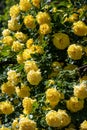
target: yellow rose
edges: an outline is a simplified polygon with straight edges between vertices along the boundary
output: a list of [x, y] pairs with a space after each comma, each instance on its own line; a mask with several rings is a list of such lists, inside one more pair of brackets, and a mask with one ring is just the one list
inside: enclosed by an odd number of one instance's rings
[[79, 98], [82, 99], [83, 99], [87, 98], [87, 84], [83, 82], [79, 85], [74, 86], [74, 95]]
[[32, 45], [33, 43], [34, 42], [32, 38], [31, 38], [27, 40], [26, 45], [26, 46], [29, 50]]
[[12, 36], [5, 36], [2, 40], [3, 43], [8, 46], [11, 46], [13, 42], [13, 40]]
[[2, 32], [2, 34], [5, 38], [5, 36], [9, 36], [11, 32], [10, 31], [9, 29], [4, 29]]
[[24, 108], [23, 113], [26, 114], [30, 114], [30, 112], [31, 112], [33, 107], [33, 103], [36, 101], [30, 98], [26, 97], [25, 97], [22, 102], [23, 108]]
[[20, 0], [19, 4], [20, 10], [25, 11], [29, 10], [31, 7], [31, 5], [30, 0]]
[[12, 45], [12, 49], [14, 52], [18, 52], [19, 51], [23, 48], [23, 44], [22, 44], [18, 41], [14, 41]]
[[54, 127], [60, 127], [61, 125], [61, 120], [59, 116], [58, 117], [58, 112], [57, 112], [53, 110], [49, 111], [46, 115], [46, 121], [49, 126]]
[[19, 19], [12, 18], [12, 19], [8, 21], [8, 29], [12, 31], [16, 31], [20, 30], [21, 26], [21, 25], [18, 20]]
[[59, 91], [55, 88], [49, 88], [48, 90], [47, 88], [46, 95], [46, 102], [50, 103], [51, 107], [52, 105], [53, 107], [57, 105], [61, 98], [61, 95]]
[[10, 81], [14, 84], [17, 84], [18, 83], [20, 74], [18, 72], [17, 74], [15, 70], [9, 70], [7, 73], [8, 78], [7, 76], [8, 81]]
[[35, 61], [31, 61], [27, 60], [26, 62], [25, 60], [24, 69], [26, 72], [27, 73], [31, 70], [37, 71], [38, 70], [38, 66], [36, 65]]
[[19, 32], [15, 33], [15, 35], [16, 39], [20, 41], [21, 42], [26, 42], [27, 38], [27, 35], [21, 32]]
[[4, 83], [1, 85], [1, 89], [2, 93], [7, 93], [5, 94], [11, 95], [15, 93], [15, 86], [11, 83], [13, 82], [7, 81], [9, 82]]
[[58, 112], [58, 116], [60, 117], [61, 123], [61, 127], [60, 125], [61, 128], [66, 126], [71, 122], [71, 118], [69, 116], [66, 112], [67, 111], [63, 110], [59, 109]]
[[35, 27], [35, 20], [33, 16], [31, 15], [27, 15], [26, 17], [25, 15], [24, 22], [25, 26], [32, 29], [33, 28]]
[[82, 110], [84, 106], [84, 100], [80, 100], [76, 97], [71, 97], [66, 103], [67, 109], [71, 111], [72, 112], [76, 112]]
[[3, 125], [0, 129], [1, 130], [11, 130], [11, 129], [4, 126]]
[[68, 55], [71, 59], [76, 60], [77, 60], [81, 59], [82, 55], [82, 47], [78, 45], [74, 44], [73, 44], [69, 46], [67, 50]]
[[49, 34], [51, 31], [49, 24], [45, 23], [43, 24], [41, 24], [39, 30], [42, 35]]
[[34, 122], [34, 121], [27, 118], [21, 118], [21, 120], [19, 122], [19, 130], [36, 130], [36, 122]]
[[59, 49], [62, 50], [63, 50], [68, 47], [70, 43], [69, 36], [67, 34], [61, 33], [55, 33], [54, 35], [53, 42], [54, 46]]
[[20, 9], [18, 3], [17, 5], [13, 5], [10, 9], [10, 16], [14, 18], [14, 17], [18, 17], [19, 13], [20, 13]]
[[31, 58], [32, 51], [29, 49], [24, 49], [23, 53], [22, 54], [23, 60], [27, 60]]
[[17, 62], [20, 64], [22, 64], [24, 61], [22, 54], [21, 53], [17, 55]]
[[86, 36], [87, 34], [87, 27], [85, 23], [81, 21], [76, 22], [74, 23], [72, 28], [75, 35], [76, 34], [78, 36]]
[[1, 102], [0, 106], [0, 110], [1, 110], [3, 114], [7, 114], [8, 115], [12, 113], [13, 113], [14, 109], [13, 104], [12, 106], [11, 102], [7, 101], [2, 101], [4, 102]]
[[86, 130], [87, 128], [87, 121], [85, 119], [80, 125], [80, 130]]
[[19, 126], [19, 122], [17, 117], [16, 119], [13, 120], [12, 125], [12, 130], [18, 130]]
[[31, 85], [38, 85], [42, 79], [41, 74], [41, 72], [39, 70], [35, 71], [34, 70], [30, 70], [27, 75], [27, 79]]
[[40, 4], [40, 0], [32, 0], [32, 3], [35, 7], [39, 8]]
[[73, 22], [74, 22], [78, 20], [78, 14], [74, 13], [70, 16], [70, 17], [65, 19], [65, 23], [66, 21]]
[[30, 49], [34, 55], [34, 53], [36, 53], [43, 54], [44, 52], [43, 48], [41, 47], [43, 46], [37, 45], [32, 45]]
[[37, 22], [41, 25], [42, 24], [46, 23], [50, 23], [51, 19], [48, 13], [44, 12], [39, 12], [36, 17]]
[[18, 97], [22, 98], [30, 96], [30, 90], [29, 86], [24, 85], [26, 84], [21, 84], [21, 88], [17, 87], [16, 88], [16, 93]]

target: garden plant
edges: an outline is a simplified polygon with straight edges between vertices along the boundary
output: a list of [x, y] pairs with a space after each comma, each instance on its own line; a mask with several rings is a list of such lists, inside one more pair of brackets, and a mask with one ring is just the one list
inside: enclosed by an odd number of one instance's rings
[[10, 7], [9, 12], [9, 20], [7, 21], [7, 25], [5, 29], [3, 29], [2, 34], [0, 38], [0, 130], [87, 130], [87, 0], [21, 0], [17, 3]]

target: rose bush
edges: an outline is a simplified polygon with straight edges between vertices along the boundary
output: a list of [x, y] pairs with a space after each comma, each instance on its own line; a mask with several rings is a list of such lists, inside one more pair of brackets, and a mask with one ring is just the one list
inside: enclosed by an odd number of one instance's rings
[[87, 15], [87, 4], [86, 0], [82, 1], [82, 0], [75, 1], [71, 0], [64, 1], [66, 0], [59, 1], [55, 0], [54, 1], [34, 0], [20, 0], [18, 4], [12, 6], [9, 11], [10, 18], [7, 24], [8, 28], [4, 29], [2, 33], [0, 44], [0, 107], [0, 130], [59, 130], [75, 130], [79, 129], [82, 130], [87, 129], [87, 73], [86, 74], [87, 68], [87, 23], [86, 19]]

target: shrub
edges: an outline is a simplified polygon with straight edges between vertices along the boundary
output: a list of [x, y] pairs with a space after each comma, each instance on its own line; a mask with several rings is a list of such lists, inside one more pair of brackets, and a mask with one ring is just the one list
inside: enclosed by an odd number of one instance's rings
[[[87, 4], [85, 0], [71, 1], [67, 1], [63, 0], [61, 1], [53, 0], [55, 1], [33, 0], [20, 0], [19, 4], [16, 4], [11, 7], [9, 12], [10, 18], [8, 21], [8, 28], [5, 28], [2, 33], [2, 37], [0, 43], [0, 66], [1, 64], [0, 73], [0, 83], [1, 87], [0, 92], [1, 95], [0, 100], [0, 105], [1, 129], [16, 130], [35, 130], [39, 129], [50, 130], [55, 130], [59, 129], [63, 130], [74, 129], [81, 129], [79, 130], [87, 129], [87, 116], [86, 112], [87, 106], [87, 77], [86, 73], [87, 67], [87, 46], [86, 48], [87, 37], [86, 39], [87, 33], [86, 16]], [[5, 113], [5, 108], [8, 113]], [[8, 110], [10, 107], [11, 111]]]

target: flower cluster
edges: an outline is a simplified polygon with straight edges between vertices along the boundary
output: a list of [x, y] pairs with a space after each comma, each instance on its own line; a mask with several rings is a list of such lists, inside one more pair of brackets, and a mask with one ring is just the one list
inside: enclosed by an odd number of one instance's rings
[[[12, 6], [9, 12], [10, 18], [8, 21], [8, 27], [2, 31], [2, 36], [0, 42], [0, 69], [1, 73], [0, 80], [0, 126], [0, 130], [52, 130], [57, 129], [64, 130], [75, 130], [79, 129], [82, 130], [87, 129], [87, 116], [86, 112], [87, 106], [87, 64], [87, 26], [86, 15], [87, 5], [83, 5], [80, 0], [74, 2], [74, 3], [70, 0], [57, 1], [33, 0], [20, 0], [18, 4]], [[77, 6], [79, 3], [79, 7]]]

